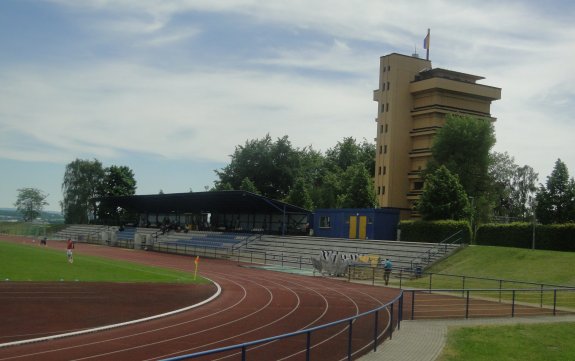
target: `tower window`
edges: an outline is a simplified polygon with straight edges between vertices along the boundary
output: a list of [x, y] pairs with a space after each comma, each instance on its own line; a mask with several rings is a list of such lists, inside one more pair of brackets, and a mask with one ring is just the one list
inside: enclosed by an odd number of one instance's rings
[[388, 131], [388, 124], [385, 124], [385, 133], [389, 132]]
[[380, 145], [379, 150], [379, 154], [382, 154], [383, 153], [383, 149], [384, 147]]
[[383, 153], [386, 154], [387, 152], [387, 145], [384, 145], [383, 148]]
[[383, 175], [387, 174], [386, 173], [386, 166], [384, 166], [383, 169]]
[[382, 169], [381, 165], [378, 169], [378, 175], [381, 175], [382, 173]]

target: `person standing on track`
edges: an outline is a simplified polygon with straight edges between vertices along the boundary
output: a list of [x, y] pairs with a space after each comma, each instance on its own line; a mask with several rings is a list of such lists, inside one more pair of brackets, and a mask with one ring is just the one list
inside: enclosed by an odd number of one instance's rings
[[384, 279], [385, 285], [388, 285], [390, 277], [390, 275], [392, 271], [392, 263], [390, 259], [388, 258], [386, 258], [384, 264]]
[[67, 241], [67, 247], [66, 245], [67, 253], [67, 258], [69, 263], [73, 263], [73, 256], [74, 242], [73, 242], [70, 237]]

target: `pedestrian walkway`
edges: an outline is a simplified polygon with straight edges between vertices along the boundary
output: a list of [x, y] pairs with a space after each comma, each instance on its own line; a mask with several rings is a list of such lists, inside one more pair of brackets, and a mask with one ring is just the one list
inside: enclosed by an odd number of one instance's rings
[[526, 324], [558, 322], [575, 322], [575, 315], [568, 315], [566, 316], [549, 316], [527, 317], [503, 318], [460, 319], [456, 320], [430, 320], [402, 321], [400, 330], [395, 331], [391, 340], [386, 340], [383, 344], [378, 347], [377, 352], [371, 352], [360, 359], [360, 361], [435, 361], [441, 353], [446, 342], [447, 332], [449, 327], [466, 327], [484, 325], [506, 325], [522, 323]]

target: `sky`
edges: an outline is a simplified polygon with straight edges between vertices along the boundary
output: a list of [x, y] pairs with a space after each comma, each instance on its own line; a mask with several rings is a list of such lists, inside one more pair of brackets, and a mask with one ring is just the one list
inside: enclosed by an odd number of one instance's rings
[[373, 101], [373, 90], [378, 87], [379, 57], [392, 53], [411, 55], [415, 50], [424, 57], [423, 38], [431, 28], [430, 60], [435, 67], [483, 76], [480, 84], [502, 88], [502, 99], [492, 104], [497, 142], [493, 151], [508, 152], [519, 166], [530, 165], [539, 175], [539, 182], [544, 184], [558, 158], [566, 163], [571, 177], [575, 175], [574, 121], [569, 114], [575, 109], [575, 2], [564, 0], [535, 1], [449, 0], [409, 1], [369, 0], [1, 0], [0, 11], [0, 208], [12, 208], [20, 188], [33, 187], [48, 195], [45, 209], [60, 211], [61, 186], [66, 165], [76, 159], [99, 160], [105, 166], [127, 166], [134, 171], [138, 195], [206, 190], [217, 179], [214, 170], [224, 168], [237, 145], [269, 135], [274, 139], [287, 135], [294, 147], [327, 151], [346, 137], [373, 142], [376, 132], [377, 103]]

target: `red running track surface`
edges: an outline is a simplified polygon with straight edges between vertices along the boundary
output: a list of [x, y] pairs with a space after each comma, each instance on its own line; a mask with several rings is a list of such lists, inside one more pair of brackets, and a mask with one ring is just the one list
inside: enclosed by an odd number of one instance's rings
[[[222, 286], [222, 293], [218, 298], [200, 307], [166, 317], [141, 323], [88, 334], [16, 346], [0, 348], [0, 360], [154, 360], [242, 343], [320, 325], [371, 310], [391, 300], [398, 295], [398, 290], [350, 283], [318, 277], [308, 277], [245, 267], [229, 261], [201, 259], [199, 273]], [[78, 244], [75, 250], [76, 254], [94, 255], [193, 272], [195, 258], [85, 244]], [[347, 350], [348, 325], [342, 325], [312, 334], [312, 360], [337, 360], [345, 358]], [[247, 353], [247, 360], [305, 360], [305, 348], [306, 340], [305, 335], [250, 348]], [[353, 336], [354, 350], [366, 344], [366, 352], [373, 337], [374, 321], [372, 317], [358, 320], [353, 326]], [[241, 360], [239, 352], [229, 352], [224, 354], [205, 357], [201, 360]], [[389, 316], [382, 311], [378, 319], [380, 333], [388, 325]], [[170, 293], [162, 297], [156, 296], [153, 302], [161, 303], [170, 298]], [[63, 248], [63, 243], [51, 241], [48, 247]], [[70, 313], [69, 318], [78, 316]]]

